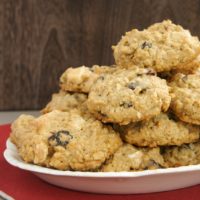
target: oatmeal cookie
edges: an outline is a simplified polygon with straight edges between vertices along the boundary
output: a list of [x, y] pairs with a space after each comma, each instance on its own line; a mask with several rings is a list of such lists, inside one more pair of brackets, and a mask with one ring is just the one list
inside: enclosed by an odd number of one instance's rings
[[188, 70], [180, 70], [177, 72], [182, 72], [184, 74], [190, 74], [188, 73], [195, 74], [199, 74], [200, 72], [200, 55], [198, 55], [195, 59], [185, 65], [187, 66], [183, 67], [187, 69]]
[[78, 170], [82, 171], [91, 170], [95, 170], [103, 164], [122, 144], [122, 142], [119, 136], [110, 126], [104, 125], [99, 121], [95, 119], [89, 114], [80, 114], [79, 110], [73, 110], [65, 112], [55, 110], [51, 112], [41, 116], [38, 118], [34, 118], [28, 115], [21, 115], [12, 125], [11, 140], [15, 143], [19, 151], [20, 156], [27, 162], [63, 170]]
[[180, 73], [179, 73], [174, 76], [172, 80], [169, 84], [171, 88], [170, 91], [172, 99], [171, 104], [170, 106], [174, 113], [183, 121], [194, 124], [200, 125], [200, 75], [198, 74], [191, 74], [187, 75]]
[[75, 68], [69, 68], [64, 72], [60, 78], [60, 85], [61, 89], [65, 91], [76, 92], [80, 92], [87, 93], [89, 92], [91, 87], [96, 80], [99, 76], [101, 74], [106, 73], [110, 73], [115, 70], [115, 67], [109, 66], [101, 66], [95, 65], [91, 68], [84, 66], [79, 67]]
[[135, 68], [127, 70], [120, 69], [111, 74], [105, 74], [99, 77], [92, 87], [90, 92], [88, 98], [87, 102], [88, 110], [98, 118], [104, 122], [110, 122], [122, 124], [127, 124], [131, 122], [140, 121], [154, 116], [158, 114], [162, 111], [166, 111], [168, 109], [171, 99], [168, 91], [168, 87], [165, 80], [160, 79], [159, 77], [155, 76], [153, 71], [149, 69]]
[[117, 129], [121, 134], [122, 138], [127, 142], [134, 145], [141, 146], [154, 147], [168, 145], [177, 145], [177, 146], [181, 145], [185, 143], [189, 143], [198, 141], [200, 133], [200, 128], [197, 126], [188, 124], [176, 119], [176, 117], [170, 113], [166, 114], [165, 113], [161, 113], [161, 114], [152, 118], [151, 119], [135, 123], [132, 123], [128, 125], [124, 126], [118, 126]]
[[129, 144], [124, 144], [124, 145], [120, 147], [117, 151], [102, 167], [101, 171], [106, 172], [110, 172], [115, 171], [113, 172], [126, 171], [135, 171], [151, 169], [163, 168], [164, 166], [164, 161], [159, 148], [140, 148], [133, 146]]
[[187, 64], [187, 69], [185, 70], [183, 69], [173, 70], [166, 72], [168, 71], [158, 73], [158, 76], [165, 79], [169, 81], [171, 81], [171, 80], [173, 77], [174, 76], [178, 73], [182, 73], [186, 75], [193, 74], [195, 74], [200, 75], [200, 56], [199, 54], [197, 58], [196, 58], [191, 62]]
[[149, 67], [153, 68], [156, 72], [169, 71], [175, 69], [180, 69], [191, 70], [187, 64], [193, 61], [197, 56], [200, 52], [200, 43], [197, 37], [193, 37], [189, 31], [185, 30], [181, 27], [176, 25], [169, 21], [164, 21], [161, 23], [159, 23], [141, 31], [134, 29], [124, 35], [116, 46], [113, 46], [114, 56], [116, 64], [120, 66], [125, 68], [129, 68], [133, 65], [137, 65], [144, 68]]
[[167, 147], [163, 149], [163, 156], [167, 167], [175, 167], [191, 165], [200, 164], [200, 142], [196, 142], [198, 143], [185, 144], [181, 146], [177, 147], [176, 146], [172, 147]]
[[147, 28], [147, 30], [152, 31], [158, 31], [164, 34], [165, 33], [167, 32], [165, 31], [173, 31], [180, 32], [184, 31], [184, 28], [182, 26], [174, 24], [171, 20], [163, 20], [165, 21], [155, 23], [151, 25]]
[[40, 112], [44, 114], [50, 112], [54, 110], [68, 111], [75, 108], [79, 108], [86, 100], [87, 99], [87, 95], [82, 93], [72, 93], [61, 91], [58, 93], [56, 93], [52, 95], [52, 99], [51, 100], [45, 107], [45, 108]]

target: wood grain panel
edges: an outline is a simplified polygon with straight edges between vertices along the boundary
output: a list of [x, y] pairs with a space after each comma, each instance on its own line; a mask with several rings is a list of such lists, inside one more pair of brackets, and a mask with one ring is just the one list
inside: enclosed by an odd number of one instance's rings
[[153, 23], [169, 18], [185, 27], [190, 29], [193, 34], [200, 36], [200, 0], [139, 0], [54, 0], [1, 0], [0, 3], [0, 110], [39, 109], [45, 105], [50, 98], [51, 94], [58, 90], [58, 80], [60, 75], [67, 67], [72, 66], [100, 64], [113, 64], [113, 60], [111, 48], [112, 44], [116, 44], [123, 33], [134, 27], [142, 29]]
[[4, 86], [2, 74], [3, 72], [3, 3], [1, 0], [0, 3], [0, 110], [3, 105], [3, 99], [4, 97], [2, 92], [1, 91], [2, 90]]

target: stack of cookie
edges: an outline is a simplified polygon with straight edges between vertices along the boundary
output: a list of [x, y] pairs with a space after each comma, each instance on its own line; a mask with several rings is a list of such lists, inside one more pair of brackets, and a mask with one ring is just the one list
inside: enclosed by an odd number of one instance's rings
[[85, 66], [67, 69], [60, 78], [60, 91], [52, 96], [51, 100], [42, 111], [42, 115], [37, 118], [26, 115], [20, 116], [12, 125], [11, 141], [16, 145], [23, 160], [34, 164], [64, 170], [95, 171], [133, 171], [190, 165], [200, 163], [200, 76], [199, 72], [200, 66], [200, 43], [197, 37], [193, 37], [189, 31], [167, 20], [161, 23], [157, 23], [141, 31], [134, 29], [123, 36], [117, 45], [113, 46], [114, 56], [116, 64], [112, 66], [101, 66], [95, 65], [90, 68]]

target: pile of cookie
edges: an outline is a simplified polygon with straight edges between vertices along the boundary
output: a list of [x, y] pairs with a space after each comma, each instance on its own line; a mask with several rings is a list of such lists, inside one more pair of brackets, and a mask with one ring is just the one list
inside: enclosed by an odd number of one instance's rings
[[85, 171], [134, 171], [190, 165], [200, 163], [200, 76], [199, 72], [200, 66], [200, 42], [197, 37], [193, 37], [190, 32], [177, 25], [173, 24], [169, 19], [160, 23], [156, 23], [141, 31], [134, 29], [124, 35], [113, 49], [116, 64], [112, 66], [101, 66], [95, 65], [90, 68], [85, 66], [67, 69], [60, 78], [60, 91], [52, 96], [51, 100], [42, 111], [42, 115], [37, 118], [27, 115], [21, 115], [12, 125], [11, 140], [17, 147], [20, 155], [25, 162], [62, 170]]

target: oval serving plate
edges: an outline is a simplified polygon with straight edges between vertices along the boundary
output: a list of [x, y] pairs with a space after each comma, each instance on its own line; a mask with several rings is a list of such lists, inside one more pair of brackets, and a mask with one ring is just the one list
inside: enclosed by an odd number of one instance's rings
[[86, 172], [64, 171], [57, 170], [26, 163], [23, 161], [21, 159], [14, 144], [8, 139], [7, 142], [7, 147], [4, 152], [4, 156], [8, 163], [14, 166], [24, 170], [30, 171], [45, 181], [58, 186], [74, 190], [96, 193], [113, 194], [126, 194], [143, 193], [158, 192], [172, 190], [186, 187], [198, 184], [200, 183], [200, 165], [195, 165], [173, 168], [164, 169], [148, 170], [137, 172]]

